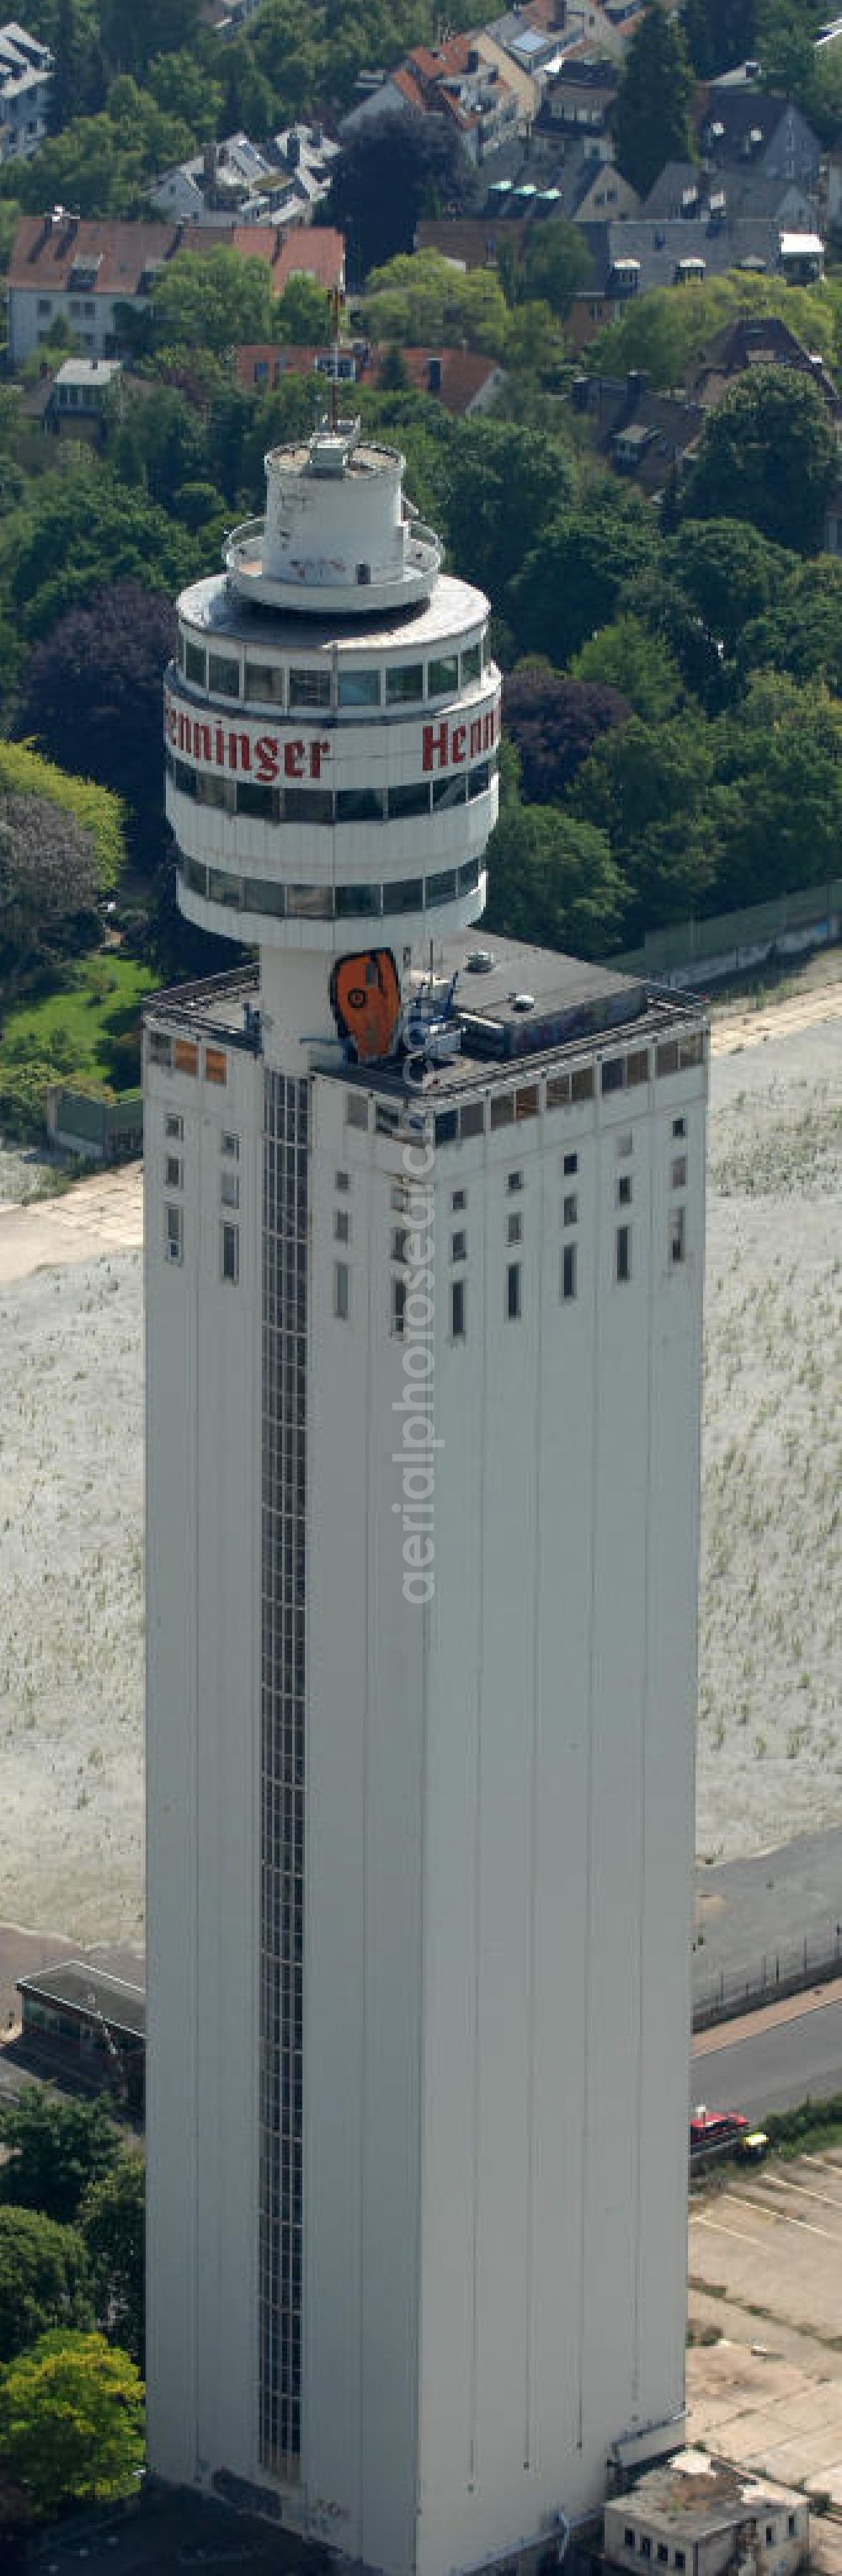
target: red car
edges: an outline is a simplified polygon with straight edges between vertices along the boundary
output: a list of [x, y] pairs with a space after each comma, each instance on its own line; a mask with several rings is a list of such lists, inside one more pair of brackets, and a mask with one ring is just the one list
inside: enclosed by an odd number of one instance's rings
[[738, 2146], [743, 2135], [748, 2129], [748, 2120], [744, 2115], [731, 2111], [720, 2113], [709, 2112], [705, 2105], [698, 2105], [690, 2121], [690, 2148], [692, 2152], [714, 2147]]

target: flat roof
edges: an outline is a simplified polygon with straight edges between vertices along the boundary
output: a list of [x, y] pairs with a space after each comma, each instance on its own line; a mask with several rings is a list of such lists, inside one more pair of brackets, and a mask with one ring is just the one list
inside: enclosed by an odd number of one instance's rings
[[[694, 995], [667, 993], [652, 979], [632, 978], [600, 964], [485, 932], [482, 926], [430, 941], [431, 966], [416, 974], [416, 986], [431, 972], [437, 984], [458, 977], [451, 1012], [464, 1031], [461, 1051], [443, 1063], [433, 1062], [412, 1089], [413, 1104], [436, 1107], [468, 1086], [512, 1078], [526, 1064], [566, 1051], [591, 1051], [596, 1044], [653, 1036], [705, 1016], [705, 1007]], [[143, 1007], [146, 1021], [156, 1020], [244, 1043], [245, 1007], [260, 1018], [259, 974], [255, 968], [151, 996]], [[400, 1059], [358, 1064], [341, 1061], [318, 1067], [323, 1074], [389, 1097], [409, 1100]], [[469, 962], [479, 956], [492, 960], [483, 972]]]
[[82, 2018], [101, 2018], [112, 2028], [138, 2039], [145, 2038], [145, 1990], [85, 1961], [63, 1961], [16, 1981], [18, 1993], [50, 2007], [70, 2009]]
[[245, 640], [246, 644], [273, 646], [277, 651], [305, 655], [384, 650], [392, 646], [424, 648], [485, 620], [489, 602], [481, 591], [450, 575], [439, 574], [429, 599], [384, 613], [376, 608], [367, 616], [354, 613], [325, 616], [264, 608], [229, 590], [224, 573], [204, 578], [179, 594], [178, 613], [187, 622], [205, 631]]
[[614, 2509], [640, 2521], [667, 2524], [674, 2535], [689, 2540], [698, 2540], [764, 2508], [770, 2512], [808, 2507], [809, 2500], [796, 2491], [756, 2475], [751, 2471], [696, 2450], [685, 2450], [644, 2474], [628, 2497], [614, 2501]]

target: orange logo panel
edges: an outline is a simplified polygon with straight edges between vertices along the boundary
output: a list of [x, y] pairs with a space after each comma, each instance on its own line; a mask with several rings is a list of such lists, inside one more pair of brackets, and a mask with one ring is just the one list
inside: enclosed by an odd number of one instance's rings
[[333, 971], [330, 992], [333, 1014], [342, 1037], [350, 1041], [360, 1062], [383, 1060], [391, 1052], [401, 1012], [401, 991], [395, 960], [390, 949], [381, 949], [338, 959]]

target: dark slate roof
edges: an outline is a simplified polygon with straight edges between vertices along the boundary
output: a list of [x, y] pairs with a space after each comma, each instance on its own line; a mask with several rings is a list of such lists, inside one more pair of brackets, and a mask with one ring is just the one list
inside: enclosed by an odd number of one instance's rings
[[698, 208], [708, 208], [711, 199], [724, 194], [727, 216], [776, 222], [792, 196], [801, 201], [805, 217], [809, 213], [812, 224], [815, 214], [814, 192], [794, 177], [769, 175], [763, 167], [750, 163], [730, 169], [672, 160], [665, 165], [643, 203], [642, 215], [662, 220], [690, 220], [686, 203], [692, 196]]
[[[649, 391], [643, 378], [633, 375], [620, 380], [594, 377], [578, 380], [576, 410], [587, 419], [592, 447], [615, 469], [633, 473], [639, 486], [653, 492], [661, 490], [673, 465], [682, 461], [699, 438], [706, 415], [700, 403], [694, 399]], [[618, 441], [624, 443], [627, 454], [618, 449]]]
[[675, 284], [678, 265], [683, 260], [703, 259], [707, 275], [722, 275], [748, 261], [772, 274], [779, 274], [779, 227], [775, 221], [727, 216], [721, 224], [705, 213], [695, 220], [660, 221], [633, 216], [609, 225], [586, 225], [581, 228], [594, 262], [588, 295], [607, 293], [612, 268], [617, 262], [636, 260], [639, 264], [638, 292]]
[[84, 2019], [102, 2018], [112, 2030], [132, 2038], [143, 2039], [145, 2032], [145, 1990], [83, 1961], [63, 1961], [55, 1966], [17, 1980], [17, 1991], [48, 2007], [70, 2010]]
[[[785, 97], [743, 84], [736, 87], [710, 85], [702, 94], [697, 121], [703, 144], [721, 166], [755, 157], [761, 168], [783, 122], [790, 128], [792, 146], [797, 157], [794, 175], [803, 178], [808, 167], [818, 172], [820, 149], [818, 139], [800, 111]], [[709, 144], [709, 129], [714, 122], [725, 129], [714, 145]], [[752, 148], [751, 135], [758, 130], [762, 140]]]

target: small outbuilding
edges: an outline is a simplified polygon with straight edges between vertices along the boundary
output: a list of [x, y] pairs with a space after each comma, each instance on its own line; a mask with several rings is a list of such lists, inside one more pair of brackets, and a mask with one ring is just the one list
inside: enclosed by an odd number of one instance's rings
[[760, 2576], [792, 2576], [807, 2563], [809, 2544], [809, 2510], [803, 2495], [701, 2452], [688, 2449], [647, 2473], [630, 2493], [605, 2505], [604, 2550], [606, 2566], [619, 2570], [667, 2570], [674, 2576]]
[[22, 2004], [22, 2036], [35, 2054], [79, 2072], [111, 2089], [134, 2110], [143, 2108], [145, 2051], [145, 1990], [82, 1960], [66, 1960], [16, 1981]]

